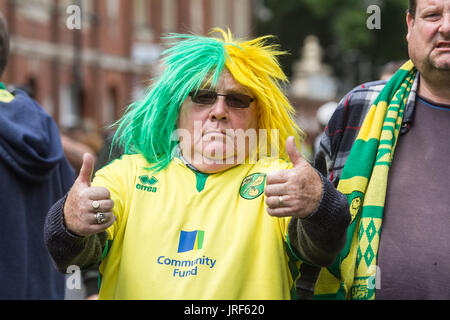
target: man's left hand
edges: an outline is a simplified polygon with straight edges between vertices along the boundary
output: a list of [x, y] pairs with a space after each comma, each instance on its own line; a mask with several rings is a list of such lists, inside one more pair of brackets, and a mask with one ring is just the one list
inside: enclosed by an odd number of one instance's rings
[[293, 136], [287, 138], [285, 146], [286, 150], [293, 165], [293, 168], [272, 172], [267, 175], [265, 191], [267, 211], [270, 215], [278, 217], [292, 216], [299, 218], [305, 218], [314, 212], [319, 205], [322, 195], [322, 181], [320, 176], [315, 170], [302, 156], [295, 143], [295, 140]]

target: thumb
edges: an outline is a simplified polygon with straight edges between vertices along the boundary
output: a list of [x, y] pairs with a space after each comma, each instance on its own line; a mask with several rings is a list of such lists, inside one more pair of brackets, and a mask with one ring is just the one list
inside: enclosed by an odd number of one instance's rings
[[86, 152], [83, 156], [83, 160], [81, 168], [79, 173], [78, 180], [83, 183], [87, 184], [87, 186], [90, 186], [92, 174], [94, 166], [94, 162], [95, 162], [94, 156]]
[[299, 165], [305, 161], [299, 150], [296, 145], [294, 136], [289, 136], [286, 141], [285, 146], [286, 151], [294, 167], [295, 167]]

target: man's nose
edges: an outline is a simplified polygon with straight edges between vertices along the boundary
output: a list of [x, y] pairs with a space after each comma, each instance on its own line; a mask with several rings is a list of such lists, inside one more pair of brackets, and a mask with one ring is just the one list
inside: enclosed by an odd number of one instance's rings
[[228, 108], [226, 104], [225, 97], [223, 96], [218, 96], [214, 104], [212, 105], [210, 113], [210, 117], [213, 119], [220, 120], [226, 119], [228, 116]]
[[445, 36], [446, 36], [447, 41], [450, 37], [450, 10], [447, 10], [443, 17], [442, 22], [440, 26], [439, 31], [441, 33]]

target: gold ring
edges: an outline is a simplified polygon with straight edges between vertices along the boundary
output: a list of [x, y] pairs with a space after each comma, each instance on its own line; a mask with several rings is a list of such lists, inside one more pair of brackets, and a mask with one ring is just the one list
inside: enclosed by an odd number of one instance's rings
[[92, 206], [95, 211], [96, 212], [97, 212], [100, 206], [100, 205], [99, 201], [95, 200], [93, 201], [92, 202]]
[[283, 196], [279, 196], [279, 206], [282, 206], [283, 204]]

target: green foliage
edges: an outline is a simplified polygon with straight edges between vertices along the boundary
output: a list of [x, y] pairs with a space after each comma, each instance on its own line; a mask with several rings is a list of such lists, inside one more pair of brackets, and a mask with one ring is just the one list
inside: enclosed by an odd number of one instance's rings
[[[272, 14], [270, 19], [266, 21], [257, 20], [258, 34], [273, 34], [279, 37], [282, 48], [291, 52], [291, 56], [283, 58], [281, 62], [287, 74], [291, 77], [291, 67], [294, 60], [298, 58], [300, 49], [306, 36], [310, 34], [317, 35], [324, 50], [324, 61], [332, 65], [336, 74], [340, 75], [348, 69], [348, 60], [355, 59], [370, 61], [372, 68], [371, 78], [375, 79], [380, 66], [392, 60], [407, 59], [407, 53], [405, 13], [408, 5], [408, 0], [270, 0], [263, 0], [264, 6], [270, 10]], [[378, 5], [381, 10], [381, 29], [368, 29], [366, 23], [371, 14], [366, 12], [369, 5]], [[370, 79], [355, 79], [365, 81]]]
[[346, 51], [356, 48], [366, 48], [374, 43], [374, 32], [367, 32], [366, 24], [367, 16], [365, 11], [360, 9], [358, 10], [353, 9], [349, 10], [341, 9], [336, 14], [331, 23], [339, 44], [345, 52]]

